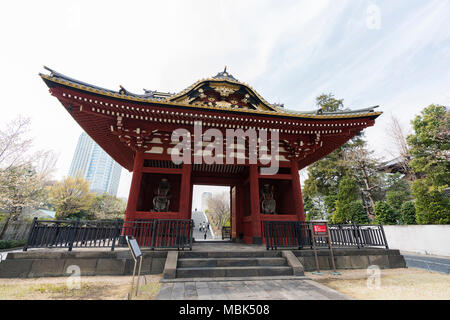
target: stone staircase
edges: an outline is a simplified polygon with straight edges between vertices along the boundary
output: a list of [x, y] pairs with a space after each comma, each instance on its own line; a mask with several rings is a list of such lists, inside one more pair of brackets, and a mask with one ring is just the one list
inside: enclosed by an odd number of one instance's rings
[[196, 252], [191, 251], [187, 252], [179, 252], [176, 267], [176, 279], [189, 278], [212, 278], [243, 277], [289, 276], [295, 275], [293, 269], [289, 264], [287, 260], [280, 251], [236, 252], [223, 251], [211, 252]]
[[[204, 222], [208, 223], [209, 222], [207, 217], [205, 213], [201, 211], [193, 211], [191, 217], [194, 222], [193, 234], [193, 238], [199, 240], [203, 240], [204, 238], [204, 233], [199, 231], [199, 226]], [[207, 233], [207, 235], [206, 239], [210, 240], [213, 239], [210, 228]]]

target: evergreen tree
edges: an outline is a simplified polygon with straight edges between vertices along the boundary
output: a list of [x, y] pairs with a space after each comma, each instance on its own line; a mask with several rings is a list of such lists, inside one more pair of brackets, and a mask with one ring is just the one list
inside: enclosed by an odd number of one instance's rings
[[414, 133], [407, 138], [412, 158], [410, 165], [413, 170], [419, 178], [412, 185], [412, 193], [416, 200], [415, 205], [417, 222], [420, 224], [450, 224], [450, 198], [445, 196], [443, 192], [450, 185], [450, 159], [449, 155], [450, 145], [450, 112], [446, 107], [439, 105], [430, 105], [421, 112], [412, 122]]
[[[307, 169], [308, 177], [305, 181], [303, 192], [304, 196], [310, 198], [315, 206], [315, 212], [319, 211], [321, 217], [326, 217], [334, 213], [335, 209], [336, 196], [338, 191], [339, 184], [342, 178], [346, 173], [347, 169], [343, 162], [344, 149], [348, 145], [346, 144], [340, 147], [320, 160], [313, 163]], [[326, 112], [331, 112], [343, 109], [343, 99], [337, 99], [330, 93], [328, 94], [322, 94], [316, 98], [316, 105], [322, 110]], [[323, 205], [317, 205], [317, 203], [323, 203]]]
[[306, 220], [308, 221], [318, 219], [320, 216], [319, 210], [315, 204], [313, 202], [312, 198], [308, 196], [306, 196], [305, 198], [304, 196], [303, 203], [304, 209], [306, 216]]
[[356, 200], [349, 203], [348, 207], [348, 211], [347, 216], [349, 220], [348, 222], [360, 224], [365, 224], [369, 223], [369, 220], [364, 207], [363, 202], [362, 200]]
[[389, 186], [386, 191], [386, 201], [391, 207], [395, 212], [396, 216], [401, 216], [401, 208], [404, 203], [412, 199], [410, 187], [407, 181], [401, 179], [400, 174], [396, 174], [391, 177], [391, 181]]
[[424, 178], [416, 180], [412, 186], [412, 191], [415, 198], [416, 220], [418, 224], [450, 224], [450, 205], [449, 203], [450, 199], [444, 195], [441, 188], [438, 188], [432, 184], [431, 179]]
[[118, 218], [123, 219], [126, 206], [126, 203], [122, 200], [112, 195], [105, 193], [95, 197], [91, 206], [89, 209], [90, 215], [94, 219], [116, 219]]
[[416, 212], [414, 204], [414, 201], [410, 200], [411, 201], [404, 202], [401, 207], [400, 211], [401, 213], [401, 217], [403, 224], [408, 224], [408, 225], [412, 224], [416, 224]]
[[352, 203], [358, 200], [360, 200], [359, 197], [358, 187], [355, 181], [347, 175], [342, 178], [342, 179], [339, 185], [337, 196], [337, 199], [335, 203], [335, 207], [336, 209], [332, 216], [332, 222], [335, 224], [339, 224], [348, 223], [352, 222], [352, 216], [350, 216], [351, 209]]
[[320, 108], [325, 112], [334, 112], [343, 108], [343, 99], [336, 99], [332, 93], [327, 93], [329, 94], [322, 94], [316, 98], [316, 105]]
[[380, 224], [384, 224], [388, 225], [392, 224], [396, 224], [397, 222], [398, 217], [396, 216], [395, 212], [391, 207], [386, 201], [376, 201], [374, 211], [375, 215], [375, 219], [376, 223]]
[[[366, 144], [361, 133], [358, 133], [355, 137], [338, 148], [320, 160], [310, 165], [307, 170], [309, 177], [305, 180], [304, 191], [304, 195], [309, 197], [314, 200], [319, 199], [323, 199], [324, 207], [327, 214], [322, 216], [333, 215], [335, 219], [341, 220], [343, 212], [334, 215], [336, 208], [339, 185], [345, 175], [350, 175], [356, 182], [358, 188], [354, 190], [357, 199], [361, 199], [367, 216], [373, 219], [373, 209], [375, 201], [379, 200], [383, 197], [382, 188], [382, 178], [377, 169], [378, 165], [378, 160], [373, 157], [371, 152], [366, 148]], [[343, 109], [343, 99], [337, 99], [331, 94], [323, 94], [316, 98], [317, 105], [321, 107], [324, 112], [331, 112]]]

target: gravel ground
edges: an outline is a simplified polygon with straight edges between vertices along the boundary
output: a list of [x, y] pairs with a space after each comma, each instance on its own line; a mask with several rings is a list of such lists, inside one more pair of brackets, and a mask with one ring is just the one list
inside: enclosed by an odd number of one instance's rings
[[[51, 277], [45, 278], [15, 279], [0, 279], [0, 300], [121, 300], [126, 299], [127, 295], [131, 288], [131, 276], [82, 276], [78, 286], [76, 281], [72, 281], [72, 277]], [[136, 299], [153, 299], [159, 291], [160, 286], [159, 282], [161, 275], [149, 275], [141, 277], [141, 292]]]
[[306, 271], [305, 275], [316, 281], [351, 297], [355, 299], [370, 300], [409, 300], [413, 299], [418, 300], [446, 300], [450, 299], [450, 275], [441, 273], [412, 268], [404, 268], [400, 269], [385, 269], [379, 270], [379, 277], [374, 270], [361, 269], [355, 270], [338, 270], [342, 275], [334, 275], [324, 271], [322, 275], [316, 275]]

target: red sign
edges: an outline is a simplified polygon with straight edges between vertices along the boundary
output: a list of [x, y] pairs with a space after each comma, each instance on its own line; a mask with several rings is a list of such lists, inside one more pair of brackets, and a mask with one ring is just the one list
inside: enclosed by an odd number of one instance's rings
[[314, 230], [314, 233], [327, 233], [327, 230], [326, 225], [315, 225], [313, 226]]

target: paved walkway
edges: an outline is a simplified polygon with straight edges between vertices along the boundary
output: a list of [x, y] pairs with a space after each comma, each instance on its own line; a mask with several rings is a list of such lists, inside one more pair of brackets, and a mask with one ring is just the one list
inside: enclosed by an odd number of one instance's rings
[[271, 280], [234, 281], [207, 281], [185, 282], [164, 283], [156, 299], [159, 300], [346, 300], [350, 298], [316, 282], [309, 280]]
[[406, 252], [401, 252], [404, 257], [407, 267], [417, 268], [449, 274], [450, 274], [450, 257], [434, 256], [417, 254]]

